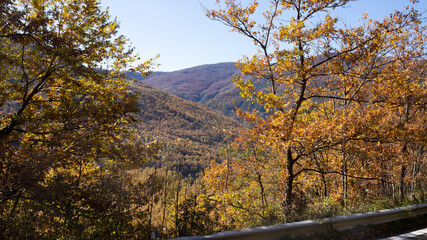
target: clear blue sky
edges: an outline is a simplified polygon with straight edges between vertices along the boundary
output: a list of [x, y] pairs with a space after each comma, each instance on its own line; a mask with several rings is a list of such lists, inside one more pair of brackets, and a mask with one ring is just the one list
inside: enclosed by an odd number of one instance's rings
[[[244, 55], [250, 56], [257, 51], [251, 41], [235, 32], [230, 32], [229, 28], [216, 21], [209, 20], [205, 15], [202, 5], [211, 8], [215, 7], [215, 0], [101, 0], [104, 7], [109, 7], [110, 14], [118, 19], [120, 23], [120, 33], [126, 35], [143, 60], [160, 54], [160, 58], [156, 61], [161, 65], [155, 71], [172, 71], [204, 64], [236, 61]], [[368, 13], [371, 18], [379, 19], [387, 16], [396, 9], [402, 9], [409, 4], [410, 0], [360, 0], [350, 3], [350, 8], [339, 11], [339, 15], [346, 23], [356, 24], [364, 12]], [[422, 0], [417, 5], [417, 9], [423, 12], [427, 9], [427, 1]], [[270, 0], [259, 0], [264, 3]]]

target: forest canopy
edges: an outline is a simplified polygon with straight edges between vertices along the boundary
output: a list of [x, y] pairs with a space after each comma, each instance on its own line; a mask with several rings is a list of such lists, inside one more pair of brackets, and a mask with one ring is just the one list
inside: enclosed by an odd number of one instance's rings
[[0, 174], [0, 225], [1, 239], [47, 239], [65, 236], [69, 238], [86, 239], [105, 236], [128, 237], [146, 233], [145, 225], [135, 223], [137, 215], [143, 220], [144, 216], [137, 206], [146, 204], [143, 196], [137, 194], [141, 187], [133, 183], [126, 170], [137, 168], [155, 156], [158, 146], [143, 142], [128, 126], [136, 120], [132, 114], [138, 111], [136, 96], [127, 90], [128, 82], [120, 73], [124, 70], [137, 70], [147, 74], [152, 64], [150, 60], [132, 69], [132, 64], [137, 58], [125, 37], [117, 34], [118, 22], [111, 19], [107, 11], [102, 9], [98, 0], [75, 1], [71, 0], [1, 0], [0, 5]]

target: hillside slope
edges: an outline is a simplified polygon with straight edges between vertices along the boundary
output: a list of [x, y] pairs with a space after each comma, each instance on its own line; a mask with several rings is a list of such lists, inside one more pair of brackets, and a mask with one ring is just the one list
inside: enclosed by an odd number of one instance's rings
[[[235, 106], [242, 108], [247, 108], [250, 104], [239, 95], [239, 90], [231, 79], [239, 75], [240, 71], [233, 62], [222, 63], [203, 65], [189, 68], [172, 72], [155, 72], [146, 79], [143, 79], [141, 75], [133, 73], [128, 73], [129, 76], [137, 79], [157, 88], [190, 101], [201, 103], [211, 108], [219, 111], [225, 115], [231, 117], [235, 117]], [[266, 83], [259, 82], [255, 85], [261, 85]]]
[[168, 73], [159, 74], [155, 73], [142, 81], [156, 88], [166, 91], [182, 98], [196, 102], [200, 102], [204, 103], [213, 97], [224, 88], [234, 84], [231, 80], [234, 76], [239, 74], [239, 70], [236, 68], [235, 63], [230, 62], [228, 63], [222, 63], [198, 66]]
[[152, 87], [140, 81], [134, 81], [131, 85], [130, 89], [139, 95], [138, 102], [140, 110], [138, 116], [140, 120], [136, 126], [141, 135], [151, 138], [158, 138], [174, 148], [173, 154], [176, 159], [180, 158], [184, 160], [182, 167], [182, 172], [186, 174], [196, 175], [204, 169], [210, 161], [216, 160], [218, 149], [224, 146], [224, 142], [228, 142], [235, 137], [240, 126], [238, 122], [219, 113], [209, 108], [202, 104], [189, 101], [183, 99]]

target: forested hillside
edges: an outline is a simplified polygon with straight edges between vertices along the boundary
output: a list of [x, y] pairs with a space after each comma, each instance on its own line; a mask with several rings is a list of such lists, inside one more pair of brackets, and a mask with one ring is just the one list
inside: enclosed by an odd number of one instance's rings
[[[203, 65], [172, 72], [155, 72], [145, 79], [140, 74], [128, 72], [129, 76], [144, 82], [158, 89], [160, 89], [187, 100], [201, 103], [230, 117], [236, 118], [236, 107], [244, 109], [251, 108], [255, 108], [263, 112], [263, 108], [249, 102], [240, 96], [240, 91], [236, 86], [232, 80], [235, 77], [241, 75], [235, 63], [230, 62], [228, 63], [222, 63]], [[265, 87], [267, 83], [266, 80], [255, 81], [255, 85], [259, 88]]]
[[231, 80], [235, 75], [239, 75], [239, 71], [235, 65], [235, 63], [218, 63], [220, 64], [204, 65], [190, 68], [167, 73], [155, 73], [145, 79], [139, 79], [150, 85], [157, 88], [171, 93], [182, 98], [196, 102], [206, 102], [221, 91], [221, 89], [233, 84]]
[[174, 164], [176, 169], [178, 163], [178, 159], [182, 160], [181, 173], [186, 176], [190, 175], [194, 177], [205, 169], [211, 161], [219, 159], [217, 155], [220, 148], [231, 142], [237, 135], [240, 124], [236, 121], [230, 118], [226, 117], [202, 104], [191, 102], [154, 88], [140, 81], [134, 81], [131, 85], [131, 89], [138, 97], [137, 102], [140, 110], [138, 114], [138, 121], [135, 126], [139, 134], [159, 141], [171, 148], [175, 149], [172, 157], [175, 161]]

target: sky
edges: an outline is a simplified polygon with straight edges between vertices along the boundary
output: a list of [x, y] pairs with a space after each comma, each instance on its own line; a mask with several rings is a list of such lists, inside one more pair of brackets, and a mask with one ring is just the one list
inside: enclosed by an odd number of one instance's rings
[[[250, 56], [256, 53], [256, 49], [251, 40], [235, 32], [230, 32], [231, 29], [219, 22], [211, 20], [205, 15], [204, 6], [210, 9], [216, 9], [215, 0], [100, 0], [104, 8], [108, 7], [111, 16], [117, 18], [120, 23], [120, 34], [124, 35], [129, 39], [137, 54], [144, 60], [160, 55], [156, 62], [161, 65], [154, 71], [173, 71], [200, 65], [224, 62], [235, 62], [243, 56]], [[411, 2], [407, 0], [360, 0], [350, 3], [347, 9], [340, 10], [337, 14], [345, 22], [353, 25], [357, 24], [363, 13], [368, 13], [369, 17], [375, 19], [380, 19], [392, 13], [395, 9], [402, 10]], [[417, 9], [422, 12], [427, 11], [427, 1], [422, 0], [417, 5]], [[270, 2], [267, 0], [259, 0], [259, 2]]]

